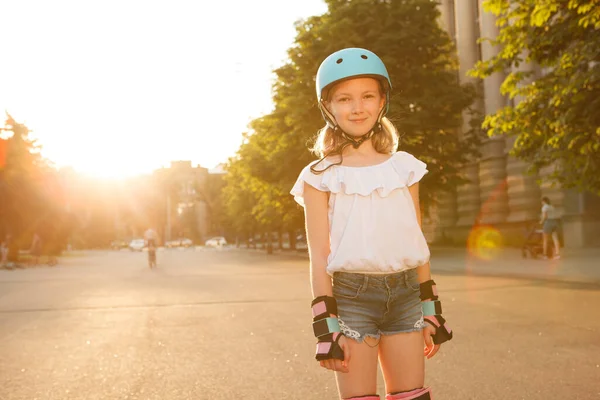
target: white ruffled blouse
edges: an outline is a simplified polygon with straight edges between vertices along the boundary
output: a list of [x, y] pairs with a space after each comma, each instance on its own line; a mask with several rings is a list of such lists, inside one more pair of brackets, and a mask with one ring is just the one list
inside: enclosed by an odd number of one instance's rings
[[[330, 237], [330, 253], [328, 259], [327, 272], [331, 275], [337, 271], [377, 274], [393, 273], [417, 267], [428, 262], [430, 254], [428, 246], [418, 222], [413, 202], [408, 187], [417, 182], [427, 173], [426, 165], [408, 153], [401, 151], [393, 154], [388, 160], [374, 166], [356, 167], [336, 165], [320, 174], [311, 173], [310, 166], [318, 161], [311, 163], [303, 169], [291, 192], [297, 202], [304, 207], [304, 182], [319, 190], [330, 192], [328, 210]], [[332, 164], [325, 159], [317, 168], [322, 169]]]

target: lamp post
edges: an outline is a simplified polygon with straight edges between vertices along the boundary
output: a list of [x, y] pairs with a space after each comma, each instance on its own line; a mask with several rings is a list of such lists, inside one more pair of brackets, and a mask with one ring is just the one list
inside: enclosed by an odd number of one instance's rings
[[167, 192], [166, 207], [166, 213], [167, 219], [165, 237], [166, 235], [165, 242], [172, 240], [171, 239], [171, 200], [170, 193]]

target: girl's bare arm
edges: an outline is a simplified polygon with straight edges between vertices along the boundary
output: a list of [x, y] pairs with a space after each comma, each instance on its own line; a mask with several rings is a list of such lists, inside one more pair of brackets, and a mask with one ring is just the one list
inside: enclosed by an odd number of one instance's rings
[[332, 296], [332, 285], [330, 276], [326, 272], [327, 261], [330, 251], [329, 224], [328, 219], [328, 192], [321, 192], [305, 182], [304, 187], [305, 219], [307, 237], [310, 259], [310, 266], [311, 282], [313, 297], [325, 295]]
[[[418, 222], [420, 227], [422, 222], [421, 219], [421, 215], [419, 199], [419, 183], [417, 182], [409, 187], [409, 191], [411, 195], [415, 209]], [[417, 267], [417, 271], [419, 282], [423, 283], [431, 279], [430, 263], [428, 262], [421, 266]]]

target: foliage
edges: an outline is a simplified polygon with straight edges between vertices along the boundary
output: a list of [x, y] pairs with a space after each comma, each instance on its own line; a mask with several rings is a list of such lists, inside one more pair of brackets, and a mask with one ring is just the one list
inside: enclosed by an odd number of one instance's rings
[[[512, 151], [513, 155], [530, 163], [532, 172], [551, 169], [547, 179], [566, 188], [575, 188], [600, 194], [600, 50], [600, 2], [596, 0], [547, 0], [542, 2], [529, 0], [487, 0], [484, 4], [485, 9], [497, 16], [501, 34], [491, 42], [502, 47], [500, 53], [491, 59], [479, 62], [472, 71], [473, 76], [484, 78], [497, 71], [510, 72], [502, 85], [503, 94], [508, 94], [514, 103], [487, 117], [484, 124], [490, 135], [507, 135], [516, 137]], [[539, 70], [532, 68], [522, 68], [525, 63], [539, 66]]]
[[64, 196], [63, 189], [57, 172], [40, 154], [40, 148], [34, 139], [30, 138], [30, 132], [27, 126], [14, 120], [12, 116], [7, 113], [3, 133], [4, 158], [0, 173], [0, 234], [3, 240], [10, 234], [12, 243], [11, 255], [12, 261], [17, 261], [19, 248], [28, 248], [35, 232], [41, 236], [46, 248], [56, 254], [65, 244], [66, 235], [71, 227], [71, 218], [61, 205]]
[[[394, 88], [392, 94], [389, 117], [396, 125], [401, 134], [400, 149], [411, 153], [428, 164], [429, 174], [423, 182], [421, 192], [425, 208], [435, 201], [439, 190], [450, 190], [463, 181], [458, 169], [474, 152], [477, 130], [465, 135], [465, 140], [459, 140], [456, 133], [461, 124], [461, 112], [471, 104], [475, 95], [473, 87], [461, 87], [457, 80], [457, 63], [453, 44], [449, 36], [437, 24], [438, 12], [435, 2], [427, 0], [393, 1], [367, 0], [328, 0], [328, 10], [324, 15], [311, 17], [296, 24], [297, 35], [294, 44], [288, 51], [288, 61], [274, 72], [276, 77], [273, 88], [274, 112], [252, 121], [249, 132], [236, 157], [231, 160], [226, 192], [231, 206], [229, 217], [240, 218], [240, 213], [251, 209], [254, 220], [262, 225], [288, 230], [301, 229], [303, 220], [301, 208], [295, 203], [289, 192], [302, 168], [315, 158], [307, 149], [324, 123], [317, 105], [315, 90], [315, 74], [322, 60], [333, 52], [346, 47], [362, 47], [372, 50], [382, 58], [388, 68]], [[246, 201], [253, 201], [247, 209], [242, 208]]]

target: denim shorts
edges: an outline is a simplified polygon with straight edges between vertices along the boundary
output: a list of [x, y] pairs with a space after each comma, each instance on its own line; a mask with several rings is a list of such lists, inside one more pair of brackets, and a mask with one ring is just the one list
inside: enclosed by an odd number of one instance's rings
[[422, 330], [424, 326], [421, 304], [419, 283], [416, 268], [401, 272], [381, 275], [340, 272], [335, 272], [333, 276], [333, 296], [337, 299], [338, 311], [338, 317], [341, 329], [344, 335], [355, 340], [360, 343], [367, 337], [379, 339], [381, 335], [388, 335]]
[[546, 234], [550, 234], [556, 231], [558, 231], [558, 220], [554, 219], [547, 219], [544, 221], [543, 228], [543, 232]]

